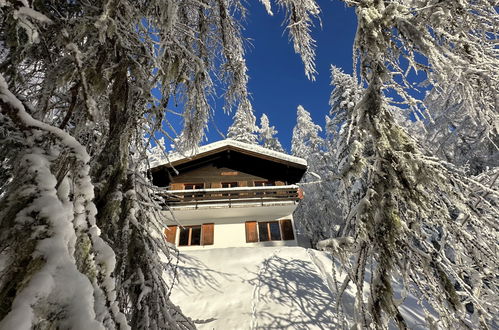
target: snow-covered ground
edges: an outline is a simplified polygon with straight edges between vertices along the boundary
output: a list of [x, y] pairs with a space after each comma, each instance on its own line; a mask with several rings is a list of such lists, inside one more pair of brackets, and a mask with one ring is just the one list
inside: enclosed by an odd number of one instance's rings
[[[334, 280], [330, 277], [332, 262], [328, 255], [319, 251], [297, 247], [252, 247], [250, 248], [229, 248], [183, 252], [179, 265], [179, 283], [174, 286], [171, 296], [172, 301], [180, 306], [185, 314], [196, 320], [199, 329], [231, 330], [236, 329], [337, 329], [348, 328], [352, 325], [342, 324], [335, 307]], [[425, 329], [418, 325], [423, 324], [424, 316], [416, 304], [414, 298], [410, 296], [406, 300], [401, 310], [411, 329]], [[344, 294], [342, 307], [347, 315], [352, 315], [353, 301], [352, 291], [348, 291]]]

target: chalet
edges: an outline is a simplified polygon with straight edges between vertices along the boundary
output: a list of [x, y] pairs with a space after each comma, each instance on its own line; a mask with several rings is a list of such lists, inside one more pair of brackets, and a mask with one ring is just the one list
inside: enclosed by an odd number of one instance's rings
[[165, 189], [162, 194], [169, 209], [164, 212], [167, 219], [165, 234], [167, 240], [182, 249], [188, 249], [283, 245], [290, 246], [297, 245], [297, 237], [292, 215], [301, 197], [301, 191], [295, 183], [299, 182], [307, 167], [306, 160], [257, 146], [227, 139], [198, 148], [195, 153], [188, 155], [172, 155], [168, 161], [154, 164], [151, 170], [154, 184]]

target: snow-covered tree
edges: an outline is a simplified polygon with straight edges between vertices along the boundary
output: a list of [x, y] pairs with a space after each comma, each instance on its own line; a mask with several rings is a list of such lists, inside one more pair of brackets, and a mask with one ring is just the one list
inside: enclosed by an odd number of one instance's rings
[[343, 72], [340, 68], [331, 65], [331, 75], [332, 79], [331, 84], [334, 87], [330, 96], [329, 104], [331, 108], [329, 113], [329, 117], [326, 118], [326, 134], [329, 142], [334, 141], [340, 130], [345, 124], [348, 117], [348, 113], [351, 112], [360, 99], [363, 91], [354, 77]]
[[323, 143], [322, 138], [318, 135], [322, 128], [313, 122], [309, 112], [303, 108], [300, 104], [297, 108], [297, 122], [293, 130], [291, 151], [293, 155], [299, 157], [307, 159], [314, 153], [318, 153]]
[[333, 87], [329, 102], [330, 108], [329, 114], [326, 118], [326, 137], [327, 157], [329, 157], [327, 162], [332, 167], [337, 167], [339, 164], [334, 164], [335, 160], [339, 159], [339, 153], [345, 152], [345, 150], [338, 150], [338, 146], [345, 145], [342, 141], [342, 137], [346, 136], [348, 138], [348, 132], [342, 132], [347, 126], [348, 114], [353, 110], [359, 101], [363, 93], [363, 89], [352, 75], [346, 74], [339, 67], [331, 66], [331, 84]]
[[[339, 293], [351, 282], [356, 286], [355, 325], [358, 329], [370, 328], [385, 329], [390, 323], [406, 329], [406, 322], [398, 309], [399, 303], [393, 292], [394, 280], [402, 281], [406, 291], [416, 292], [425, 311], [429, 327], [458, 328], [489, 327], [497, 314], [496, 278], [488, 269], [497, 265], [497, 231], [494, 224], [499, 216], [497, 209], [483, 214], [475, 207], [481, 198], [476, 192], [479, 186], [496, 196], [498, 192], [467, 177], [458, 169], [433, 157], [425, 155], [409, 134], [397, 124], [392, 113], [393, 109], [384, 93], [390, 89], [398, 94], [406, 106], [416, 112], [422, 103], [411, 96], [407, 74], [410, 70], [426, 72], [428, 83], [444, 88], [459, 80], [457, 91], [470, 101], [465, 110], [484, 119], [495, 117], [495, 103], [477, 101], [481, 95], [497, 95], [498, 79], [495, 68], [499, 64], [495, 49], [497, 13], [490, 1], [377, 0], [363, 1], [343, 0], [349, 5], [357, 7], [358, 27], [355, 42], [356, 53], [360, 60], [360, 73], [367, 85], [361, 99], [347, 114], [345, 129], [341, 131], [343, 145], [338, 149], [346, 151], [339, 155], [337, 173], [341, 178], [345, 217], [335, 236], [318, 244], [321, 248], [330, 250], [338, 257], [348, 275]], [[370, 285], [367, 289], [364, 284], [369, 277]]]
[[[194, 146], [202, 139], [211, 111], [207, 98], [214, 90], [213, 77], [221, 77], [228, 108], [237, 104], [244, 113], [250, 113], [244, 52], [239, 23], [233, 18], [244, 16], [245, 10], [240, 2], [223, 0], [147, 1], [113, 0], [91, 1], [0, 1], [0, 181], [0, 328], [80, 328], [187, 329], [195, 326], [169, 299], [169, 289], [174, 277], [165, 276], [165, 272], [173, 268], [176, 251], [162, 237], [163, 215], [154, 195], [155, 189], [144, 175], [147, 156], [143, 138], [163, 129], [166, 107], [171, 99], [181, 102], [184, 125], [181, 136], [183, 145]], [[288, 9], [289, 31], [309, 73], [313, 74], [313, 50], [309, 33], [310, 17], [318, 15], [318, 8], [309, 6], [312, 1], [287, 0], [280, 3]], [[152, 89], [159, 91], [160, 100], [151, 95]]]
[[165, 144], [165, 139], [166, 138], [162, 137], [157, 140], [155, 147], [151, 147], [147, 150], [147, 154], [148, 158], [151, 163], [158, 163], [166, 160], [166, 159], [165, 155], [167, 151]]
[[228, 128], [227, 137], [228, 138], [247, 143], [252, 144], [257, 144], [257, 137], [256, 133], [258, 129], [256, 125], [256, 119], [253, 112], [250, 102], [240, 104], [234, 116], [232, 125]]
[[293, 155], [303, 158], [307, 161], [308, 165], [307, 171], [300, 182], [300, 186], [304, 193], [305, 197], [298, 206], [294, 214], [298, 231], [310, 237], [314, 243], [318, 240], [330, 236], [330, 228], [322, 221], [330, 204], [327, 195], [322, 195], [321, 192], [322, 169], [324, 168], [324, 159], [323, 150], [324, 140], [318, 135], [322, 128], [313, 122], [309, 112], [300, 105], [297, 108], [297, 123], [293, 129], [292, 142], [292, 151]]
[[307, 236], [311, 238], [313, 244], [323, 239], [334, 236], [342, 219], [341, 211], [345, 209], [342, 205], [348, 204], [348, 200], [342, 199], [336, 170], [340, 165], [335, 161], [341, 158], [341, 154], [347, 152], [341, 138], [345, 138], [345, 134], [342, 134], [347, 122], [348, 112], [352, 110], [360, 99], [363, 90], [357, 83], [353, 76], [343, 73], [340, 69], [333, 66], [331, 70], [333, 90], [329, 101], [331, 108], [329, 114], [326, 118], [326, 137], [322, 151], [319, 156], [309, 160], [311, 168], [315, 175], [311, 179], [310, 175], [305, 175], [305, 182], [301, 182], [306, 196], [294, 215]]
[[[491, 113], [492, 118], [480, 118], [466, 110], [469, 105], [461, 94], [453, 92], [457, 87], [443, 89], [433, 88], [424, 99], [428, 114], [431, 118], [425, 126], [425, 132], [421, 138], [422, 142], [432, 153], [441, 158], [456, 165], [467, 167], [471, 174], [476, 175], [484, 171], [489, 167], [497, 166], [499, 162], [499, 124], [492, 124], [499, 121], [498, 113]], [[493, 102], [489, 97], [489, 104]]]
[[266, 114], [262, 114], [260, 121], [260, 126], [258, 129], [258, 139], [261, 145], [266, 148], [280, 152], [285, 152], [283, 148], [277, 137], [274, 136], [278, 133], [274, 126], [270, 126], [269, 120]]

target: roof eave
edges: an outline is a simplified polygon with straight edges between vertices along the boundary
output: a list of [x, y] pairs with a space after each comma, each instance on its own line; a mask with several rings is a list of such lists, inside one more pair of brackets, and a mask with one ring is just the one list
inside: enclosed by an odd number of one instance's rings
[[[231, 150], [252, 156], [268, 160], [283, 164], [289, 166], [304, 170], [308, 169], [307, 168], [306, 160], [299, 158], [302, 162], [295, 162], [278, 157], [252, 150], [236, 145], [239, 144], [244, 144], [235, 140], [233, 144], [233, 140], [222, 140], [227, 142], [219, 147], [182, 158], [169, 162], [164, 163], [154, 167], [155, 168], [174, 167], [199, 159], [227, 150]], [[288, 157], [293, 157], [298, 159], [298, 157], [282, 154]], [[215, 143], [222, 142], [220, 141]]]

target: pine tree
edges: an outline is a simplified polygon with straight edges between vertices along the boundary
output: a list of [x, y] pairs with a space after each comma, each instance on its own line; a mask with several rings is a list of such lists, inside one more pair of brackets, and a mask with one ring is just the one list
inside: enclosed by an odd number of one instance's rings
[[256, 119], [253, 113], [253, 110], [250, 103], [246, 103], [240, 104], [233, 118], [234, 120], [232, 125], [228, 129], [227, 138], [251, 144], [257, 144], [257, 137], [256, 133], [257, 129], [256, 124]]
[[338, 181], [339, 174], [336, 170], [342, 166], [335, 161], [342, 158], [341, 154], [347, 153], [346, 144], [342, 141], [344, 137], [343, 131], [347, 126], [348, 113], [352, 111], [360, 99], [363, 91], [354, 78], [350, 75], [343, 73], [341, 69], [331, 66], [331, 72], [333, 89], [329, 101], [331, 108], [329, 113], [326, 117], [326, 137], [323, 147], [323, 152], [308, 161], [313, 168], [314, 176], [307, 174], [301, 184], [306, 196], [294, 214], [295, 219], [304, 233], [309, 237], [314, 245], [320, 240], [335, 236], [343, 216], [341, 212], [345, 210], [349, 204], [348, 200], [341, 198], [340, 185]]
[[[417, 112], [422, 102], [412, 97], [408, 90], [411, 85], [405, 78], [409, 70], [424, 70], [431, 85], [448, 86], [459, 80], [458, 92], [467, 98], [481, 95], [497, 95], [497, 84], [490, 84], [485, 81], [497, 81], [494, 73], [498, 60], [493, 49], [496, 36], [497, 14], [491, 3], [486, 1], [437, 2], [431, 1], [345, 1], [348, 5], [356, 6], [358, 21], [355, 49], [360, 61], [360, 74], [367, 85], [359, 101], [348, 114], [339, 150], [346, 150], [337, 160], [342, 186], [342, 198], [348, 202], [344, 210], [345, 216], [334, 238], [319, 242], [319, 247], [332, 251], [342, 262], [342, 267], [348, 273], [343, 289], [351, 282], [356, 286], [355, 325], [358, 329], [372, 327], [385, 330], [390, 322], [403, 329], [408, 327], [398, 307], [393, 289], [395, 277], [402, 278], [405, 290], [413, 290], [419, 294], [429, 327], [458, 328], [489, 327], [497, 313], [497, 296], [494, 292], [494, 279], [486, 267], [497, 265], [495, 220], [499, 217], [496, 209], [484, 214], [473, 208], [481, 198], [474, 193], [481, 184], [468, 178], [459, 169], [423, 153], [409, 134], [397, 124], [392, 113], [395, 109], [385, 95], [388, 90], [398, 93], [407, 108]], [[494, 106], [489, 103], [482, 107], [470, 101], [469, 113], [480, 114], [481, 118], [493, 116]], [[370, 278], [369, 294], [364, 295], [365, 281]], [[463, 307], [464, 303], [473, 305], [467, 312]], [[427, 306], [431, 306], [438, 319], [433, 317]], [[430, 65], [417, 62], [423, 57]], [[489, 194], [496, 195], [496, 191], [490, 189]]]
[[[328, 151], [328, 156], [332, 158], [327, 162], [334, 162], [335, 159], [341, 158], [336, 153], [344, 152], [344, 150], [338, 150], [338, 146], [342, 145], [341, 139], [344, 135], [340, 134], [345, 128], [349, 127], [347, 122], [349, 113], [352, 112], [362, 96], [363, 90], [354, 77], [344, 73], [341, 69], [331, 65], [331, 84], [333, 87], [329, 102], [330, 107], [329, 116], [326, 116], [326, 144]], [[338, 164], [330, 164], [334, 167], [338, 166]], [[346, 135], [348, 138], [348, 131]]]
[[160, 137], [162, 138], [158, 139], [155, 146], [148, 149], [147, 152], [148, 160], [152, 163], [160, 163], [165, 161], [166, 159], [165, 155], [167, 151], [166, 149], [164, 137]]
[[348, 112], [352, 112], [361, 97], [363, 91], [353, 76], [344, 73], [340, 68], [331, 65], [331, 75], [332, 79], [331, 84], [333, 87], [329, 102], [330, 107], [329, 118], [327, 121], [328, 125], [326, 125], [326, 133], [332, 142], [339, 131], [345, 124], [348, 117]]
[[293, 129], [292, 142], [292, 155], [306, 159], [307, 159], [312, 155], [318, 153], [322, 144], [322, 140], [319, 136], [319, 132], [323, 130], [321, 127], [313, 122], [309, 112], [304, 109], [300, 104], [297, 108], [297, 123]]
[[258, 130], [258, 139], [261, 145], [265, 148], [273, 150], [280, 152], [285, 152], [279, 140], [275, 136], [278, 132], [274, 127], [269, 125], [269, 120], [266, 114], [262, 114], [260, 121], [260, 127]]
[[323, 151], [324, 142], [318, 133], [323, 129], [313, 122], [309, 112], [308, 113], [301, 105], [297, 107], [297, 123], [293, 130], [292, 141], [292, 151], [293, 155], [303, 158], [307, 161], [308, 167], [306, 172], [299, 184], [304, 193], [305, 197], [298, 206], [293, 215], [296, 221], [298, 231], [310, 237], [314, 243], [326, 237], [330, 237], [331, 229], [328, 223], [324, 222], [324, 215], [330, 213], [327, 211], [330, 204], [327, 199], [328, 195], [321, 195], [321, 189], [322, 171], [325, 165]]

